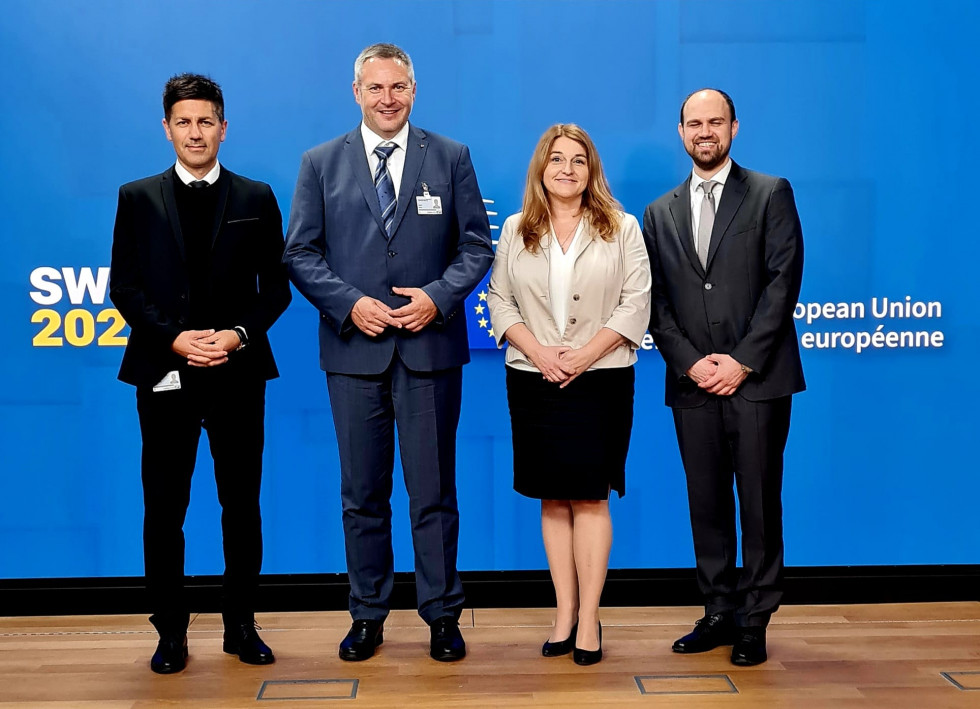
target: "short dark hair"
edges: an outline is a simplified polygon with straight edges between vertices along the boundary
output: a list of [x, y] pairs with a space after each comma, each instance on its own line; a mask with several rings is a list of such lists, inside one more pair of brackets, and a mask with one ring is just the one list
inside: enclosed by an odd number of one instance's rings
[[205, 100], [211, 102], [219, 122], [224, 122], [224, 103], [221, 87], [209, 77], [197, 74], [183, 73], [171, 77], [166, 83], [163, 93], [163, 105], [166, 121], [170, 120], [173, 106], [178, 102], [184, 100]]
[[731, 97], [723, 90], [711, 87], [704, 87], [690, 93], [684, 100], [680, 109], [680, 118], [679, 123], [684, 124], [684, 109], [688, 101], [696, 94], [702, 91], [713, 91], [719, 93], [728, 105], [732, 122], [736, 121], [736, 113], [734, 103]]

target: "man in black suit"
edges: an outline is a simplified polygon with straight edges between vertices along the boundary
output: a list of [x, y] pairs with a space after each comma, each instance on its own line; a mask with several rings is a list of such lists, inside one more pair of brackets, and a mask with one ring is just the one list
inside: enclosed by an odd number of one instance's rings
[[217, 153], [227, 131], [221, 88], [207, 77], [186, 73], [168, 80], [163, 95], [164, 129], [177, 154], [176, 164], [161, 174], [121, 186], [112, 245], [110, 297], [132, 329], [118, 378], [135, 386], [142, 441], [142, 478], [144, 497], [144, 563], [149, 600], [160, 639], [151, 661], [151, 670], [163, 674], [181, 671], [186, 666], [188, 610], [183, 597], [184, 525], [201, 428], [207, 429], [220, 503], [225, 563], [223, 611], [225, 651], [250, 664], [270, 664], [275, 656], [254, 630], [254, 599], [263, 555], [259, 498], [264, 436], [265, 385], [279, 375], [266, 334], [292, 298], [282, 261], [283, 239], [281, 214], [270, 186], [231, 173], [217, 162]]
[[[691, 633], [674, 642], [674, 652], [694, 653], [733, 643], [732, 663], [752, 666], [767, 660], [766, 627], [782, 596], [783, 548], [781, 495], [784, 451], [789, 429], [792, 394], [805, 390], [793, 313], [800, 292], [803, 264], [802, 228], [788, 181], [743, 169], [729, 158], [730, 145], [739, 128], [730, 96], [713, 88], [693, 92], [682, 105], [678, 133], [695, 166], [689, 179], [648, 206], [644, 218], [644, 234], [653, 272], [651, 333], [666, 363], [666, 404], [672, 407], [680, 450], [686, 474], [699, 586], [705, 598], [705, 614]], [[737, 571], [734, 482], [738, 494], [742, 539], [743, 569]]]

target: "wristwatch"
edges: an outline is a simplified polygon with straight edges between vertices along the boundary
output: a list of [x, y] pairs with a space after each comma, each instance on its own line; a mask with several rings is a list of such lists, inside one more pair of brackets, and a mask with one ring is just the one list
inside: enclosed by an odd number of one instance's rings
[[244, 348], [248, 345], [249, 341], [245, 328], [241, 326], [236, 326], [232, 329], [239, 336], [240, 340], [240, 345], [236, 349], [236, 351], [240, 350]]

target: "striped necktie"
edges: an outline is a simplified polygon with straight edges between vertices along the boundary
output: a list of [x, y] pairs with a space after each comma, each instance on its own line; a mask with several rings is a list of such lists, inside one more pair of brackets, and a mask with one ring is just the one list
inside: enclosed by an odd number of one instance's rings
[[378, 198], [386, 234], [390, 236], [394, 218], [396, 203], [395, 190], [388, 167], [387, 162], [393, 152], [398, 147], [395, 145], [376, 147], [373, 152], [380, 159], [374, 174], [374, 184]]

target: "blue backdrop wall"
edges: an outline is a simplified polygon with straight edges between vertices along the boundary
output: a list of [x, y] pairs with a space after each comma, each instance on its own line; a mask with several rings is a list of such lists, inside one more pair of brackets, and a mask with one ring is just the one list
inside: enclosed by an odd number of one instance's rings
[[[208, 72], [224, 87], [229, 130], [220, 159], [234, 171], [271, 183], [286, 215], [301, 151], [355, 127], [360, 115], [351, 93], [352, 62], [360, 48], [377, 41], [395, 41], [414, 57], [419, 87], [413, 122], [468, 143], [496, 226], [517, 208], [532, 146], [548, 124], [575, 121], [591, 131], [616, 195], [632, 214], [684, 179], [691, 166], [676, 135], [678, 105], [690, 89], [721, 86], [734, 95], [741, 125], [732, 155], [747, 167], [786, 176], [795, 187], [807, 248], [805, 283], [797, 313], [809, 390], [796, 398], [784, 493], [788, 564], [845, 565], [976, 563], [980, 537], [975, 505], [980, 489], [971, 440], [976, 435], [978, 378], [973, 371], [980, 338], [974, 277], [960, 266], [978, 261], [974, 197], [977, 43], [980, 3], [836, 0], [486, 2], [188, 2], [6, 0], [0, 13], [0, 205], [3, 257], [0, 261], [0, 578], [140, 575], [142, 571], [139, 439], [133, 389], [114, 380], [126, 332], [106, 296], [112, 226], [119, 184], [164, 170], [175, 158], [160, 126], [162, 85], [176, 71]], [[283, 376], [269, 386], [263, 505], [268, 573], [344, 572], [336, 446], [322, 372], [317, 369], [316, 312], [298, 296], [271, 333]], [[513, 493], [502, 356], [472, 316], [473, 363], [465, 368], [464, 410], [459, 432], [460, 567], [473, 570], [545, 568], [536, 504]], [[693, 567], [684, 485], [669, 412], [663, 405], [663, 364], [655, 350], [641, 351], [627, 497], [614, 501], [613, 568]], [[203, 443], [188, 522], [188, 573], [221, 573], [219, 515], [207, 447]], [[404, 490], [396, 484], [396, 564], [403, 571], [413, 564]]]

